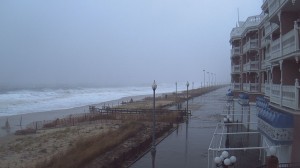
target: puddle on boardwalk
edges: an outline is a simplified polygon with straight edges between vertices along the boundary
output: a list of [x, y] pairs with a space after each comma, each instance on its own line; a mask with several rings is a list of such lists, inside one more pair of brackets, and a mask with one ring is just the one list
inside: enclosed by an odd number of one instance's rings
[[[188, 121], [179, 125], [177, 130], [175, 131], [159, 144], [156, 147], [155, 167], [160, 168], [170, 167], [175, 168], [182, 168], [186, 167], [191, 168], [207, 167], [207, 163], [208, 147], [214, 131], [216, 124], [220, 119], [219, 115], [222, 111], [225, 104], [225, 96], [227, 88], [222, 88], [217, 90], [199, 97], [193, 99], [189, 101], [189, 107], [192, 111], [192, 115]], [[151, 154], [150, 151], [130, 167], [135, 168], [152, 168], [152, 161]], [[187, 105], [183, 104], [183, 108]]]

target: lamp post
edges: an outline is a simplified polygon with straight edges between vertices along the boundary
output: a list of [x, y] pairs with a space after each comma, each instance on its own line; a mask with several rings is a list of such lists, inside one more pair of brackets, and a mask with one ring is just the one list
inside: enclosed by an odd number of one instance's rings
[[213, 86], [213, 73], [211, 73], [211, 80], [210, 83], [211, 81], [211, 86]]
[[205, 87], [205, 70], [203, 70], [204, 74], [204, 83], [203, 87]]
[[155, 158], [156, 152], [155, 137], [155, 126], [156, 122], [155, 113], [155, 91], [157, 87], [157, 85], [155, 81], [155, 79], [152, 85], [153, 93], [153, 123], [152, 142], [151, 157], [152, 155], [152, 167], [155, 168]]
[[219, 157], [215, 157], [214, 161], [217, 167], [229, 168], [227, 167], [232, 166], [236, 163], [236, 159], [237, 160], [235, 156], [230, 156], [228, 152], [227, 151], [223, 151], [221, 155]]
[[210, 79], [209, 72], [207, 72], [208, 78], [208, 87], [210, 83]]
[[188, 80], [186, 84], [187, 88], [187, 115], [188, 113], [188, 91], [189, 83]]
[[216, 80], [216, 74], [214, 74], [215, 76], [215, 85], [217, 85]]
[[177, 103], [177, 82], [175, 83], [176, 87], [176, 95], [175, 100], [176, 98], [175, 102], [178, 110], [179, 108], [179, 107]]

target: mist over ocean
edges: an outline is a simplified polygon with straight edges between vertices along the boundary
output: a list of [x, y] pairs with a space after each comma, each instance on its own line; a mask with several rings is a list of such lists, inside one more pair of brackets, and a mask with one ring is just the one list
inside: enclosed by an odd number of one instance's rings
[[[76, 87], [72, 88], [50, 88], [28, 89], [8, 90], [0, 93], [0, 116], [8, 116], [28, 113], [49, 111], [53, 110], [66, 109], [88, 105], [119, 99], [125, 97], [141, 95], [148, 95], [153, 93], [151, 85], [147, 86], [115, 87], [108, 87], [80, 88]], [[156, 91], [157, 94], [171, 92], [175, 92], [175, 83], [167, 83], [163, 84], [158, 84], [158, 87]], [[178, 83], [178, 92], [186, 89], [185, 83]], [[190, 90], [192, 87], [190, 84]]]

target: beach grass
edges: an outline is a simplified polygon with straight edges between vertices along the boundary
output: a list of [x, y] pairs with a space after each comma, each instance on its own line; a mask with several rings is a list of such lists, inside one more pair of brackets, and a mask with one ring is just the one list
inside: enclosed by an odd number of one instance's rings
[[52, 167], [63, 168], [71, 168], [82, 167], [94, 159], [120, 144], [125, 140], [133, 136], [140, 131], [145, 128], [145, 125], [139, 122], [131, 122], [121, 126], [118, 130], [112, 130], [100, 135], [96, 135], [86, 138], [82, 138], [70, 147], [66, 152], [62, 152], [54, 156], [49, 160], [45, 162], [45, 161], [39, 163], [34, 167], [39, 168], [48, 168]]

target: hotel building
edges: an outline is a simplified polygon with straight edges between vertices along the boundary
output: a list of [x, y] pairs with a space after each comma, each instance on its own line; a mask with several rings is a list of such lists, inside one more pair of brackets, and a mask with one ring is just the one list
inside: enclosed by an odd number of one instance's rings
[[[266, 146], [265, 143], [276, 148], [276, 155], [281, 163], [293, 163], [300, 162], [300, 103], [299, 94], [300, 88], [299, 84], [300, 76], [300, 40], [300, 0], [263, 0], [262, 9], [262, 14], [248, 17], [246, 21], [238, 23], [236, 27], [232, 29], [230, 36], [231, 50], [231, 81], [234, 97], [237, 98], [242, 95], [246, 95], [250, 102], [256, 103], [258, 129], [261, 134], [261, 146]], [[265, 160], [270, 152], [266, 148], [260, 159]]]

